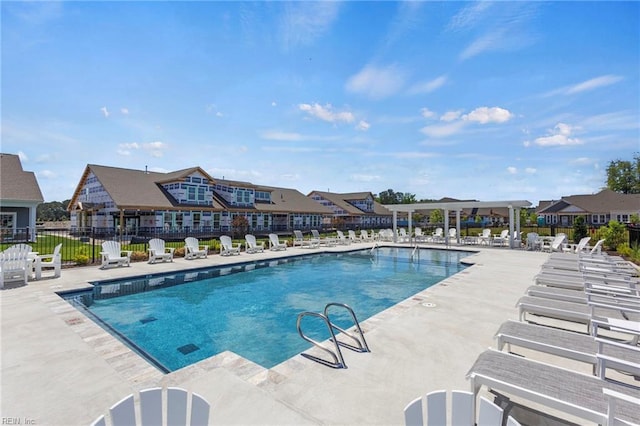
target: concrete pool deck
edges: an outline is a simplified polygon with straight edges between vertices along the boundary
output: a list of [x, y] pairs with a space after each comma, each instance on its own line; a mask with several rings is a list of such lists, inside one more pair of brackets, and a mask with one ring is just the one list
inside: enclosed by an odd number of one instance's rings
[[[210, 255], [207, 259], [187, 261], [181, 258], [162, 264], [132, 263], [131, 267], [102, 270], [95, 266], [64, 269], [60, 278], [31, 281], [27, 286], [13, 287], [9, 283], [0, 293], [1, 324], [0, 419], [21, 419], [21, 424], [52, 425], [86, 425], [107, 412], [109, 407], [132, 392], [155, 386], [179, 386], [200, 394], [211, 403], [210, 424], [333, 425], [404, 424], [403, 409], [414, 398], [437, 389], [469, 389], [466, 373], [483, 350], [495, 346], [493, 337], [503, 320], [519, 318], [515, 304], [549, 255], [544, 253], [473, 246], [476, 253], [466, 259], [473, 266], [361, 323], [372, 353], [358, 353], [342, 350], [348, 369], [332, 369], [298, 355], [268, 371], [232, 353], [224, 353], [169, 374], [163, 374], [59, 297], [56, 292], [86, 287], [92, 281], [210, 266], [312, 252], [307, 249], [291, 248], [283, 252], [269, 252], [229, 257]], [[328, 251], [347, 250], [371, 245], [360, 244], [323, 249]]]

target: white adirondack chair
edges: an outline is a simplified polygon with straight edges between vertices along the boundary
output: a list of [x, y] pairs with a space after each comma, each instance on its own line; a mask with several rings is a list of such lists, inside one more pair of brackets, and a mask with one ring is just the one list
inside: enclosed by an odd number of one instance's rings
[[286, 240], [282, 242], [278, 238], [277, 234], [271, 233], [273, 234], [269, 234], [269, 240], [270, 250], [275, 251], [282, 250], [286, 250], [287, 246], [287, 244]]
[[26, 286], [30, 274], [31, 274], [33, 262], [34, 258], [30, 257], [31, 247], [25, 244], [20, 244], [10, 247], [0, 254], [0, 288], [4, 288], [4, 281], [22, 281]]
[[106, 241], [102, 243], [102, 250], [101, 254], [102, 262], [101, 267], [102, 269], [106, 268], [111, 265], [122, 266], [130, 266], [130, 258], [132, 251], [122, 250], [120, 242], [114, 241]]
[[62, 242], [54, 248], [53, 254], [41, 255], [37, 256], [35, 266], [35, 271], [36, 279], [38, 280], [42, 278], [42, 271], [49, 269], [54, 271], [54, 278], [60, 277], [61, 273], [61, 265], [62, 263], [60, 250], [61, 252]]
[[187, 237], [185, 240], [185, 259], [193, 259], [202, 257], [206, 258], [208, 254], [208, 245], [200, 246], [197, 238], [191, 237]]
[[156, 263], [157, 260], [173, 262], [173, 257], [175, 248], [169, 247], [165, 247], [165, 241], [161, 239], [156, 238], [149, 240], [149, 263]]
[[[210, 404], [201, 396], [196, 393], [189, 393], [186, 389], [170, 387], [166, 391], [166, 405], [163, 401], [163, 388], [152, 388], [140, 391], [139, 396], [139, 406], [135, 403], [133, 394], [126, 397], [114, 405], [109, 409], [110, 419], [102, 415], [93, 422], [91, 426], [146, 425], [161, 425], [165, 424], [174, 426], [200, 426], [209, 424]], [[136, 422], [136, 411], [137, 411], [140, 422]]]
[[246, 236], [245, 234], [246, 246], [246, 251], [247, 253], [251, 253], [264, 252], [264, 242], [257, 243], [255, 236], [251, 234], [247, 234]]
[[221, 256], [235, 255], [239, 255], [241, 250], [241, 243], [237, 243], [234, 247], [232, 240], [229, 236], [220, 236], [221, 248]]

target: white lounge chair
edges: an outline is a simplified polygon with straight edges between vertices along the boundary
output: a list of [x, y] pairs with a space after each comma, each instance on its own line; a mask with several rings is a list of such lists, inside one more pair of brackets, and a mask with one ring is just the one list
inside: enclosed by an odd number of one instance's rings
[[343, 245], [347, 245], [351, 244], [352, 240], [344, 235], [343, 231], [339, 230], [337, 230], [337, 243]]
[[132, 251], [126, 250], [122, 250], [120, 242], [114, 241], [106, 241], [102, 243], [102, 247], [101, 258], [102, 258], [101, 267], [102, 269], [106, 268], [111, 265], [122, 266], [130, 266], [130, 258]]
[[348, 230], [348, 236], [349, 240], [353, 243], [359, 242], [360, 241], [357, 236], [354, 230]]
[[61, 253], [62, 242], [61, 244], [56, 245], [52, 254], [38, 255], [35, 262], [35, 276], [37, 280], [42, 279], [42, 270], [53, 270], [53, 277], [55, 278], [60, 277], [61, 273], [61, 267], [62, 263], [61, 258]]
[[[93, 422], [91, 426], [148, 425], [168, 425], [185, 426], [189, 425], [196, 426], [209, 425], [210, 405], [203, 397], [196, 393], [190, 393], [185, 389], [170, 387], [165, 391], [161, 388], [153, 388], [139, 391], [139, 404], [136, 404], [133, 393], [109, 408], [111, 422], [107, 422], [107, 418], [103, 414]], [[166, 393], [166, 400], [162, 395]]]
[[527, 234], [526, 245], [526, 249], [529, 250], [537, 251], [542, 249], [542, 241], [539, 236], [539, 234], [534, 232], [531, 232]]
[[580, 239], [580, 241], [576, 244], [564, 244], [562, 247], [561, 251], [565, 253], [569, 253], [574, 254], [581, 253], [587, 247], [589, 240], [590, 242], [591, 237], [584, 237]]
[[[502, 426], [504, 410], [493, 402], [484, 397], [480, 397], [480, 405], [477, 418], [473, 410], [473, 400], [474, 396], [471, 392], [455, 390], [451, 392], [451, 407], [449, 411], [447, 405], [447, 392], [443, 389], [426, 394], [425, 398], [419, 397], [409, 403], [404, 410], [405, 426], [443, 426], [472, 425], [476, 424], [480, 426]], [[507, 422], [507, 426], [516, 426], [520, 424], [510, 415]]]
[[558, 252], [562, 251], [562, 248], [565, 243], [566, 239], [566, 234], [557, 234], [552, 241], [544, 241], [542, 249], [543, 251], [554, 252]]
[[274, 251], [285, 250], [286, 250], [287, 246], [287, 241], [285, 240], [281, 242], [279, 239], [277, 234], [272, 233], [270, 234], [269, 235], [269, 240], [270, 250]]
[[508, 245], [509, 238], [508, 237], [509, 231], [508, 229], [506, 230], [502, 230], [500, 234], [496, 235], [493, 236], [492, 241], [494, 246], [504, 246]]
[[149, 263], [155, 264], [154, 263], [159, 260], [163, 262], [166, 261], [173, 262], [173, 257], [175, 248], [165, 246], [165, 241], [161, 239], [155, 238], [150, 240], [149, 241]]
[[[430, 237], [430, 241], [435, 243], [439, 243], [444, 241], [444, 232], [442, 228], [438, 227], [432, 233]], [[426, 238], [425, 237], [422, 232], [421, 228], [416, 228], [415, 231], [415, 235], [416, 241], [422, 241]]]
[[320, 235], [318, 230], [313, 229], [312, 231], [311, 229], [312, 236], [311, 240], [317, 241], [319, 245], [320, 244], [324, 244], [327, 246], [335, 246], [337, 243], [336, 239], [332, 237], [326, 237], [322, 238]]
[[[506, 353], [490, 349], [481, 353], [467, 374], [470, 380], [473, 393], [477, 396], [482, 386], [489, 388], [493, 391], [515, 396], [596, 423], [612, 425], [617, 421], [624, 421], [633, 424], [640, 423], [640, 389], [626, 385], [528, 359]], [[613, 391], [623, 396], [610, 411], [608, 397], [604, 392]], [[604, 364], [608, 361], [603, 359]]]
[[264, 252], [264, 242], [257, 243], [255, 236], [251, 234], [247, 234], [246, 236], [245, 234], [246, 248], [246, 252], [249, 253], [253, 253]]
[[478, 240], [480, 245], [487, 245], [487, 246], [491, 245], [492, 240], [491, 231], [489, 228], [484, 228], [481, 233], [478, 234]]
[[185, 259], [207, 258], [208, 252], [208, 245], [203, 245], [202, 247], [199, 243], [199, 240], [194, 237], [186, 237], [185, 240]]
[[0, 254], [0, 288], [4, 288], [4, 281], [22, 281], [26, 286], [30, 274], [31, 274], [34, 257], [31, 257], [31, 247], [25, 244], [20, 244], [10, 247]]
[[220, 254], [223, 256], [234, 255], [239, 255], [241, 250], [241, 243], [238, 243], [234, 246], [233, 242], [229, 236], [220, 236], [221, 250]]
[[293, 247], [298, 246], [302, 248], [316, 248], [320, 246], [320, 240], [312, 238], [306, 240], [300, 230], [294, 230]]

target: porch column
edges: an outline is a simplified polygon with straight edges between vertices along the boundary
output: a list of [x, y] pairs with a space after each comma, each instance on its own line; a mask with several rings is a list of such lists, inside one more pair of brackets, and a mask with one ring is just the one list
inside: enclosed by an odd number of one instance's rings
[[513, 249], [514, 243], [513, 232], [514, 234], [514, 211], [513, 206], [510, 205], [508, 206], [509, 210], [509, 246], [512, 250]]
[[409, 242], [410, 242], [412, 234], [412, 215], [413, 211], [409, 211], [408, 213], [407, 211], [408, 221], [408, 230]]
[[124, 209], [120, 209], [120, 224], [119, 229], [120, 237], [121, 239], [123, 234], [124, 228]]
[[[521, 208], [516, 208], [515, 212], [516, 220], [516, 229], [520, 242], [521, 245], [523, 240], [522, 241], [521, 228]], [[516, 247], [519, 248], [521, 247]]]
[[448, 232], [449, 226], [449, 211], [448, 209], [444, 209], [444, 227], [445, 245], [448, 246], [449, 244], [449, 230]]
[[460, 244], [460, 231], [461, 233], [460, 224], [460, 210], [456, 210], [456, 232], [457, 244]]
[[37, 210], [35, 206], [29, 208], [29, 227], [30, 231], [29, 234], [29, 238], [31, 242], [36, 242], [36, 212]]
[[393, 220], [393, 242], [396, 243], [397, 243], [397, 210], [393, 210], [392, 214]]

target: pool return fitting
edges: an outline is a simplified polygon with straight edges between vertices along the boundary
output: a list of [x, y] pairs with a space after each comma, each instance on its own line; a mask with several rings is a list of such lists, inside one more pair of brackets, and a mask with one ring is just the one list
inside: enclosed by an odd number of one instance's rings
[[[339, 346], [343, 346], [354, 351], [363, 353], [366, 352], [371, 352], [367, 344], [360, 325], [352, 308], [345, 304], [333, 302], [326, 305], [324, 309], [324, 313], [308, 312], [303, 312], [298, 315], [297, 320], [297, 329], [300, 336], [305, 340], [330, 355], [333, 361], [331, 361], [308, 354], [302, 353], [301, 355], [327, 366], [335, 368], [347, 368]], [[325, 324], [331, 336], [329, 340], [333, 342], [334, 350], [329, 349], [317, 341], [304, 334], [301, 327], [301, 321], [306, 316], [320, 318]], [[338, 307], [346, 309], [349, 313], [357, 330], [358, 336], [346, 330], [331, 322], [328, 310], [332, 307]], [[337, 340], [334, 330], [337, 330], [354, 341], [356, 345], [352, 345]]]

